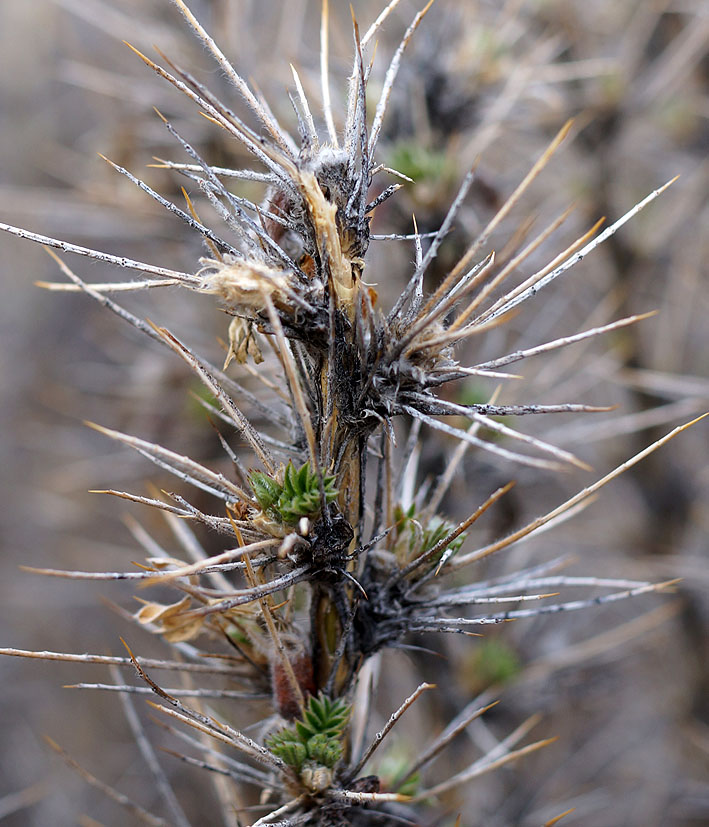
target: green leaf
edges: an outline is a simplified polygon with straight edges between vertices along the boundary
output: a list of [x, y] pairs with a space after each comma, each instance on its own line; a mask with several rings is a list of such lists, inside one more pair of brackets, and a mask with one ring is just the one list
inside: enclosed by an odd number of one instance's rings
[[328, 768], [333, 768], [343, 755], [343, 748], [340, 742], [334, 738], [330, 738], [323, 734], [318, 734], [310, 738], [307, 744], [307, 751], [310, 759]]
[[285, 762], [288, 766], [292, 767], [298, 771], [300, 771], [307, 757], [307, 749], [301, 742], [286, 742], [284, 743], [275, 745], [271, 747], [271, 751]]
[[294, 475], [294, 467], [290, 461], [284, 469], [284, 483], [282, 491], [282, 495], [291, 498], [295, 497], [297, 493], [295, 489], [293, 477]]
[[[284, 483], [274, 508], [281, 520], [286, 523], [293, 524], [297, 523], [300, 518], [305, 516], [313, 517], [319, 513], [321, 504], [318, 474], [312, 470], [311, 466], [307, 463], [297, 469], [289, 462], [284, 471]], [[338, 493], [334, 486], [334, 476], [323, 476], [323, 482], [326, 503], [332, 502], [336, 498]]]
[[300, 720], [295, 723], [296, 730], [300, 739], [305, 742], [311, 737], [315, 734], [317, 734], [317, 729], [309, 726]]
[[262, 472], [252, 472], [249, 478], [249, 482], [255, 497], [259, 505], [264, 512], [268, 512], [278, 500], [282, 493], [282, 488], [273, 478]]
[[465, 660], [463, 667], [464, 679], [472, 685], [475, 691], [481, 691], [493, 684], [505, 684], [514, 678], [519, 672], [521, 668], [521, 663], [518, 654], [507, 644], [500, 640], [492, 639], [481, 642]]
[[340, 740], [350, 713], [350, 706], [342, 699], [332, 700], [323, 694], [317, 697], [310, 697], [300, 720], [296, 721], [293, 728], [284, 728], [268, 737], [265, 745], [287, 764], [300, 773], [306, 760], [310, 762], [309, 766], [314, 765], [332, 769], [342, 757], [344, 751]]
[[445, 153], [432, 149], [428, 149], [415, 142], [409, 141], [401, 141], [394, 146], [389, 162], [399, 171], [418, 182], [438, 182], [450, 180], [455, 173], [455, 165]]
[[323, 723], [321, 718], [316, 712], [312, 710], [305, 710], [303, 716], [303, 721], [309, 725], [313, 730], [315, 732], [321, 731]]
[[[435, 514], [424, 526], [420, 516], [415, 511], [415, 505], [405, 510], [400, 506], [396, 507], [394, 513], [395, 520], [394, 527], [394, 550], [400, 563], [404, 564], [410, 560], [430, 550], [446, 537], [456, 528], [455, 524]], [[463, 533], [450, 543], [446, 550], [447, 554], [453, 554], [459, 550], [467, 535]]]

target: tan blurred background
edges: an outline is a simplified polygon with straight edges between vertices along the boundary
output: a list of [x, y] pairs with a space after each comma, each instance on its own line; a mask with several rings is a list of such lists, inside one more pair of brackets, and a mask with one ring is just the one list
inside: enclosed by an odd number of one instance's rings
[[[481, 346], [495, 355], [629, 314], [659, 308], [660, 317], [569, 356], [524, 370], [551, 394], [579, 393], [586, 402], [615, 402], [620, 408], [601, 421], [533, 423], [530, 430], [577, 451], [600, 475], [681, 422], [709, 409], [709, 299], [706, 262], [709, 258], [709, 9], [701, 0], [493, 2], [438, 0], [408, 49], [385, 131], [382, 153], [389, 159], [409, 159], [421, 188], [377, 215], [377, 232], [409, 232], [412, 210], [423, 229], [436, 228], [467, 166], [482, 152], [477, 189], [462, 215], [459, 233], [471, 235], [523, 175], [567, 117], [574, 115], [573, 140], [536, 183], [524, 208], [544, 219], [576, 201], [565, 244], [604, 214], [611, 221], [676, 173], [683, 176], [668, 192], [505, 331]], [[574, 806], [563, 824], [689, 827], [709, 823], [708, 429], [704, 422], [615, 484], [589, 511], [495, 565], [524, 565], [570, 551], [578, 558], [572, 573], [659, 580], [683, 577], [676, 595], [505, 628], [504, 645], [518, 660], [494, 715], [453, 752], [453, 769], [538, 711], [544, 716], [534, 735], [561, 735], [560, 743], [522, 763], [476, 782], [464, 795], [474, 825], [537, 825]], [[86, 491], [115, 485], [144, 494], [146, 478], [169, 484], [143, 462], [80, 425], [87, 418], [208, 459], [219, 454], [213, 435], [188, 399], [191, 382], [179, 366], [83, 297], [47, 293], [32, 285], [37, 280], [61, 280], [56, 266], [39, 247], [4, 235], [0, 240], [0, 567], [0, 645], [34, 649], [120, 653], [119, 635], [138, 633], [101, 602], [102, 596], [130, 608], [132, 592], [121, 585], [72, 583], [23, 573], [18, 565], [121, 570], [141, 556], [122, 520], [127, 511], [160, 534], [158, 519]], [[180, 269], [196, 270], [200, 247], [173, 219], [108, 168], [95, 154], [100, 151], [177, 199], [176, 180], [145, 167], [153, 155], [180, 157], [151, 108], [156, 105], [215, 163], [243, 163], [243, 158], [124, 47], [123, 38], [147, 52], [154, 42], [232, 102], [233, 95], [167, 0], [3, 0], [0, 4], [0, 220], [77, 243]], [[9, 826], [74, 825], [83, 813], [111, 826], [135, 822], [50, 755], [40, 736], [47, 733], [98, 776], [150, 807], [153, 794], [115, 697], [62, 690], [62, 684], [110, 678], [98, 668], [0, 659], [0, 819]], [[290, 121], [288, 61], [296, 61], [308, 83], [318, 64], [318, 7], [313, 1], [202, 0], [191, 5], [244, 75], [254, 78], [284, 122]], [[453, 516], [468, 514], [471, 493], [485, 495], [493, 481], [519, 476], [519, 484], [500, 531], [553, 506], [591, 480], [580, 473], [548, 480], [471, 458], [466, 480], [445, 504]], [[124, 302], [218, 357], [217, 336], [225, 336], [225, 320], [207, 301], [170, 291]], [[446, 691], [423, 725], [435, 731], [485, 683], [473, 650], [451, 647]], [[443, 669], [437, 660], [394, 655], [380, 696], [397, 698]], [[333, 98], [345, 87], [351, 41], [348, 4], [333, 3]], [[384, 291], [401, 289], [412, 250], [380, 248], [370, 264]], [[203, 777], [177, 766], [180, 793], [196, 824], [211, 824]], [[405, 0], [387, 25], [378, 48], [381, 63], [418, 8]], [[79, 274], [94, 282], [115, 277], [109, 268], [66, 257]], [[375, 18], [377, 3], [353, 3], [363, 29]], [[440, 465], [441, 445], [433, 440], [423, 455], [432, 473]], [[524, 210], [503, 226], [498, 245], [514, 234]], [[420, 747], [401, 734], [402, 752]], [[161, 650], [143, 636], [141, 652]]]

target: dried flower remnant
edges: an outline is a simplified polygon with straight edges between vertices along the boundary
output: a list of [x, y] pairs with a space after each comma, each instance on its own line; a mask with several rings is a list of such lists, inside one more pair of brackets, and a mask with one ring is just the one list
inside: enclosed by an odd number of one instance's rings
[[181, 642], [190, 640], [198, 635], [203, 625], [203, 620], [199, 618], [185, 619], [182, 614], [188, 609], [192, 602], [190, 597], [186, 597], [170, 606], [152, 602], [147, 603], [136, 613], [135, 618], [140, 624], [155, 626], [157, 632], [162, 635], [167, 642]]
[[[529, 536], [589, 501], [591, 494], [693, 423], [675, 430], [556, 508], [506, 537], [483, 545], [475, 523], [510, 490], [512, 483], [497, 488], [459, 524], [437, 511], [453, 472], [445, 472], [431, 489], [421, 489], [417, 464], [423, 428], [441, 431], [459, 441], [451, 469], [470, 445], [505, 463], [516, 462], [547, 472], [569, 464], [587, 467], [570, 452], [509, 426], [506, 417], [606, 410], [576, 401], [559, 404], [455, 403], [441, 389], [471, 375], [504, 380], [506, 364], [640, 321], [638, 315], [467, 367], [458, 363], [456, 345], [497, 325], [583, 258], [665, 189], [660, 187], [602, 233], [589, 232], [519, 284], [506, 285], [555, 225], [505, 263], [486, 244], [568, 135], [567, 124], [439, 285], [426, 295], [423, 281], [476, 177], [471, 169], [428, 247], [414, 225], [415, 266], [393, 307], [385, 308], [366, 277], [372, 214], [398, 188], [394, 184], [371, 196], [375, 176], [398, 173], [382, 165], [377, 156], [380, 133], [403, 52], [432, 3], [415, 15], [385, 72], [373, 118], [367, 113], [367, 85], [374, 69], [367, 50], [399, 0], [391, 1], [363, 36], [354, 21], [354, 59], [342, 125], [331, 107], [328, 73], [328, 3], [323, 1], [321, 74], [325, 128], [319, 133], [298, 72], [294, 74], [298, 143], [237, 72], [182, 0], [172, 0], [239, 94], [249, 114], [243, 119], [171, 59], [161, 56], [167, 68], [132, 50], [250, 153], [261, 167], [256, 171], [215, 168], [163, 117], [163, 123], [187, 158], [161, 164], [192, 181], [223, 221], [219, 229], [203, 225], [189, 197], [187, 213], [118, 165], [112, 165], [201, 236], [208, 251], [189, 274], [125, 259], [2, 225], [2, 229], [65, 251], [143, 272], [142, 281], [89, 285], [59, 260], [71, 284], [179, 356], [204, 384], [215, 401], [204, 405], [251, 449], [248, 462], [220, 435], [234, 478], [161, 446], [105, 428], [96, 428], [214, 498], [216, 513], [208, 513], [177, 494], [154, 498], [115, 490], [109, 493], [163, 510], [178, 538], [188, 531], [183, 522], [196, 521], [219, 533], [229, 547], [210, 557], [190, 534], [191, 563], [166, 557], [137, 572], [42, 572], [82, 579], [132, 579], [143, 585], [170, 587], [179, 594], [173, 603], [145, 602], [134, 620], [182, 649], [186, 674], [207, 653], [229, 658], [233, 670], [213, 669], [258, 693], [268, 687], [272, 714], [254, 737], [179, 700], [178, 690], [164, 690], [152, 677], [153, 667], [129, 657], [145, 686], [161, 699], [160, 712], [241, 754], [231, 775], [240, 796], [271, 810], [252, 824], [365, 824], [370, 815], [413, 820], [434, 797], [549, 743], [547, 739], [514, 749], [529, 729], [523, 725], [506, 740], [507, 754], [478, 760], [446, 781], [424, 785], [425, 768], [461, 729], [489, 708], [477, 704], [429, 746], [389, 791], [383, 789], [374, 752], [430, 684], [420, 684], [367, 745], [372, 688], [368, 664], [375, 653], [424, 631], [472, 634], [471, 630], [512, 619], [585, 607], [660, 590], [671, 584], [559, 576], [557, 560], [489, 582], [450, 582], [445, 576]], [[107, 295], [118, 290], [152, 288], [160, 283], [215, 295], [230, 319], [227, 361], [221, 371], [173, 334], [130, 313]], [[223, 179], [241, 175], [266, 185], [260, 206], [234, 193]], [[593, 598], [549, 603], [557, 586], [611, 589]], [[227, 370], [232, 358], [264, 383], [260, 394], [244, 388]], [[396, 420], [408, 421], [409, 437], [397, 456]], [[206, 755], [195, 764], [208, 768], [209, 745], [191, 738]], [[258, 430], [241, 405], [268, 422]], [[444, 419], [450, 415], [471, 423], [463, 428]]]

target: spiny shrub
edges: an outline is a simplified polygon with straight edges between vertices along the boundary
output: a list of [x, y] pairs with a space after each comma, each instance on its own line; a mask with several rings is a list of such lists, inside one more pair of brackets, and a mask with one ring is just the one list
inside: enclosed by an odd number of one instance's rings
[[[378, 142], [404, 50], [431, 4], [414, 17], [382, 76], [372, 67], [374, 38], [398, 2], [393, 0], [363, 34], [355, 21], [349, 93], [340, 116], [330, 104], [326, 1], [322, 29], [323, 124], [318, 125], [296, 70], [293, 91], [297, 136], [291, 135], [225, 56], [182, 0], [172, 0], [243, 101], [240, 115], [174, 61], [162, 55], [160, 64], [134, 49], [138, 57], [254, 159], [255, 169], [215, 167], [168, 119], [162, 119], [182, 158], [159, 162], [194, 188], [183, 206], [170, 201], [121, 166], [112, 166], [201, 237], [205, 253], [189, 273], [109, 254], [5, 225], [1, 229], [71, 254], [97, 259], [141, 274], [136, 280], [92, 285], [56, 258], [73, 286], [176, 355], [204, 383], [230, 471], [224, 474], [159, 444], [98, 426], [101, 431], [209, 496], [198, 505], [185, 494], [110, 493], [162, 510], [184, 539], [188, 521], [205, 526], [219, 537], [224, 549], [211, 555], [193, 538], [180, 550], [167, 552], [143, 537], [149, 556], [140, 572], [72, 572], [73, 577], [124, 579], [175, 590], [175, 603], [145, 603], [134, 619], [180, 654], [163, 660], [45, 652], [42, 657], [133, 666], [143, 684], [159, 698], [158, 710], [192, 732], [186, 739], [204, 758], [183, 760], [228, 777], [234, 796], [224, 804], [227, 820], [236, 806], [240, 824], [339, 825], [421, 823], [422, 814], [478, 776], [548, 744], [548, 738], [518, 748], [519, 733], [506, 741], [504, 756], [495, 750], [437, 781], [431, 766], [451, 740], [490, 706], [473, 698], [442, 733], [417, 733], [418, 752], [393, 774], [379, 769], [392, 761], [375, 753], [408, 708], [433, 685], [424, 681], [402, 701], [375, 735], [371, 725], [377, 654], [423, 635], [471, 634], [492, 624], [586, 607], [659, 590], [666, 584], [559, 575], [559, 559], [483, 581], [476, 578], [472, 565], [545, 529], [682, 429], [678, 429], [546, 513], [490, 542], [475, 524], [513, 485], [496, 487], [458, 524], [439, 512], [441, 503], [466, 450], [473, 448], [504, 467], [517, 462], [542, 475], [568, 465], [588, 468], [572, 453], [510, 425], [511, 418], [604, 411], [579, 400], [541, 404], [533, 387], [528, 402], [498, 401], [492, 388], [486, 401], [453, 401], [446, 387], [468, 379], [506, 384], [511, 363], [636, 323], [638, 315], [463, 366], [459, 346], [505, 323], [657, 196], [656, 190], [600, 234], [594, 229], [521, 278], [532, 254], [562, 222], [556, 220], [525, 247], [516, 235], [513, 254], [497, 259], [488, 242], [571, 131], [567, 123], [493, 217], [470, 242], [451, 270], [428, 290], [424, 278], [451, 231], [476, 174], [470, 170], [436, 232], [408, 234], [414, 262], [390, 306], [367, 279], [377, 262], [376, 243], [403, 238], [372, 233], [372, 216], [398, 189], [402, 174], [384, 163]], [[227, 362], [221, 369], [172, 332], [129, 312], [111, 293], [168, 286], [213, 296], [229, 317]], [[418, 465], [422, 435], [430, 430], [457, 444], [441, 476], [424, 485]], [[190, 823], [154, 759], [152, 766], [171, 823]], [[250, 735], [238, 726], [239, 709], [229, 699], [263, 705], [261, 723]], [[193, 689], [165, 689], [154, 675], [167, 668], [204, 682]], [[219, 718], [186, 699], [207, 696], [225, 701]], [[595, 588], [592, 598], [553, 601], [560, 589]], [[264, 187], [260, 204], [238, 191], [241, 180]], [[149, 824], [167, 821], [127, 802]], [[219, 216], [215, 224], [202, 221], [202, 210]], [[112, 688], [128, 693], [136, 687], [117, 683]], [[251, 805], [266, 812], [252, 820]]]

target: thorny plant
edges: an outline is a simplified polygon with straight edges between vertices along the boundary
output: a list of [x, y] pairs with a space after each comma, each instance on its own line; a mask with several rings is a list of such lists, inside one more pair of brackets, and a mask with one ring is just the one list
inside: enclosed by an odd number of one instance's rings
[[[96, 428], [213, 497], [220, 506], [208, 514], [177, 493], [163, 499], [116, 491], [110, 493], [207, 526], [222, 537], [227, 549], [212, 557], [191, 542], [192, 562], [154, 554], [156, 546], [143, 532], [137, 535], [150, 554], [141, 572], [42, 572], [77, 579], [127, 579], [146, 585], [172, 586], [180, 598], [171, 604], [145, 602], [134, 619], [177, 649], [183, 661], [2, 650], [4, 654], [134, 666], [164, 715], [199, 732], [201, 738], [179, 735], [205, 756], [181, 760], [232, 779], [224, 811], [237, 810], [239, 823], [247, 823], [251, 788], [261, 792], [262, 814], [253, 825], [416, 823], [421, 808], [473, 778], [544, 746], [550, 739], [515, 748], [528, 730], [523, 726], [496, 750], [438, 784], [414, 783], [452, 739], [489, 708], [473, 701], [384, 789], [372, 755], [404, 713], [430, 685], [422, 682], [367, 745], [373, 686], [371, 656], [422, 632], [474, 634], [472, 630], [510, 620], [575, 609], [658, 591], [669, 584], [559, 575], [559, 560], [485, 582], [460, 578], [473, 564], [545, 529], [582, 508], [599, 489], [685, 428], [677, 429], [544, 515], [492, 543], [476, 544], [475, 523], [513, 484], [497, 488], [458, 525], [437, 510], [468, 447], [546, 471], [582, 462], [568, 452], [517, 430], [498, 417], [600, 411], [584, 404], [458, 404], [440, 394], [445, 385], [472, 376], [508, 381], [508, 364], [635, 323], [645, 316], [634, 316], [467, 367], [456, 361], [455, 346], [505, 322], [515, 310], [580, 261], [669, 185], [654, 191], [599, 235], [598, 225], [518, 284], [506, 284], [563, 220], [563, 216], [505, 262], [498, 263], [486, 243], [563, 141], [571, 126], [564, 126], [528, 174], [433, 292], [426, 294], [423, 279], [455, 221], [476, 173], [468, 172], [438, 232], [407, 236], [416, 252], [413, 273], [393, 306], [385, 309], [365, 275], [373, 212], [401, 186], [393, 183], [371, 197], [372, 183], [380, 176], [405, 177], [379, 160], [377, 149], [387, 106], [406, 45], [432, 3], [414, 16], [384, 76], [373, 118], [367, 108], [373, 38], [399, 1], [392, 0], [363, 35], [353, 18], [354, 59], [342, 129], [331, 106], [328, 70], [328, 2], [322, 6], [321, 77], [324, 130], [318, 130], [298, 72], [293, 68], [298, 141], [283, 129], [265, 102], [239, 75], [182, 0], [172, 0], [240, 95], [251, 115], [249, 124], [164, 54], [161, 66], [134, 49], [145, 64], [194, 102], [208, 119], [245, 147], [259, 164], [259, 170], [213, 167], [163, 118], [187, 159], [160, 163], [190, 181], [224, 221], [221, 230], [204, 225], [188, 195], [184, 210], [114, 163], [113, 167], [200, 235], [208, 252], [192, 274], [118, 257], [5, 225], [1, 229], [51, 247], [141, 272], [140, 280], [89, 285], [53, 254], [71, 284], [48, 287], [82, 291], [185, 361], [214, 397], [202, 403], [226, 428], [237, 431], [253, 453], [248, 468], [223, 435], [219, 437], [234, 469], [232, 479], [159, 445], [101, 427]], [[227, 360], [221, 370], [198, 355], [172, 333], [131, 314], [107, 294], [177, 285], [215, 296], [231, 319]], [[179, 698], [269, 698], [273, 712], [254, 738]], [[430, 427], [460, 441], [446, 470], [431, 487], [417, 490], [421, 429]], [[189, 823], [144, 737], [138, 739], [171, 816], [166, 820], [149, 812], [81, 770], [146, 824]], [[224, 678], [239, 689], [164, 690], [153, 675], [160, 668]], [[549, 590], [582, 586], [608, 590], [588, 599], [549, 602]], [[267, 190], [261, 205], [235, 194], [228, 183], [235, 180], [261, 181]], [[226, 371], [234, 360], [263, 382], [262, 394], [251, 393]], [[395, 421], [408, 422], [408, 437], [396, 455]], [[527, 447], [520, 452], [484, 437], [492, 432]], [[267, 430], [257, 430], [240, 406], [271, 423]], [[221, 666], [204, 663], [210, 651], [226, 659]], [[128, 693], [137, 689], [118, 682], [106, 688]]]

